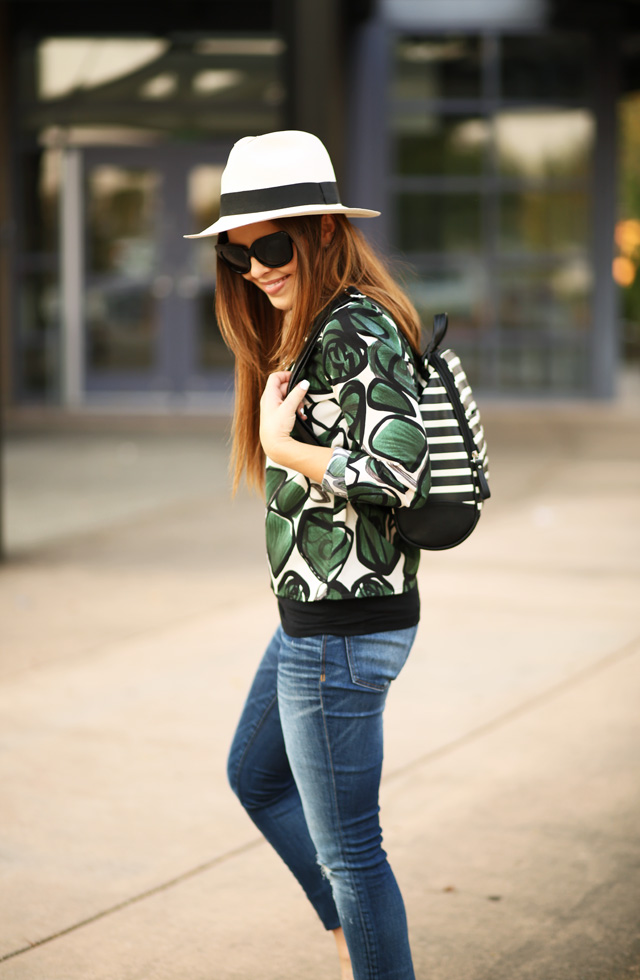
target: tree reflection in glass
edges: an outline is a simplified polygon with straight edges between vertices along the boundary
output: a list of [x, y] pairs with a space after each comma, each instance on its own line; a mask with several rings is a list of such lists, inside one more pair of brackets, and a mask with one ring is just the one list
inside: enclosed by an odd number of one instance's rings
[[593, 116], [587, 109], [574, 109], [533, 107], [519, 110], [506, 109], [496, 114], [494, 122], [497, 159], [500, 175], [530, 179], [584, 179], [590, 175], [595, 128]]

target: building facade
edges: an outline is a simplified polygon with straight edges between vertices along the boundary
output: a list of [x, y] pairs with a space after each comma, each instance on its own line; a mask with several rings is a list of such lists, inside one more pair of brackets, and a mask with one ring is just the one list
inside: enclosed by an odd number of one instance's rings
[[335, 160], [344, 201], [381, 209], [383, 217], [362, 226], [396, 265], [427, 325], [436, 311], [448, 310], [453, 339], [476, 386], [492, 394], [608, 397], [614, 394], [619, 355], [616, 291], [611, 274], [616, 203], [616, 106], [620, 93], [636, 85], [640, 17], [635, 4], [529, 0], [323, 0], [267, 0], [242, 4], [188, 2], [163, 6], [10, 0], [1, 4], [2, 104], [2, 351], [5, 397], [14, 404], [41, 403], [71, 407], [229, 406], [233, 370], [214, 318], [215, 264], [211, 241], [185, 241], [182, 236], [213, 222], [218, 208], [220, 176], [229, 149], [239, 137], [282, 128], [310, 129], [325, 141]]

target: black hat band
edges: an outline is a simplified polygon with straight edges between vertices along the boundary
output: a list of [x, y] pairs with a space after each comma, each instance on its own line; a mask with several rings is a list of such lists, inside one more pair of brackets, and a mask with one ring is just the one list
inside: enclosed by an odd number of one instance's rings
[[340, 205], [340, 199], [336, 182], [313, 183], [309, 182], [278, 186], [242, 192], [221, 194], [220, 209], [220, 218], [236, 215], [242, 215], [287, 209], [294, 207], [308, 207], [324, 205]]

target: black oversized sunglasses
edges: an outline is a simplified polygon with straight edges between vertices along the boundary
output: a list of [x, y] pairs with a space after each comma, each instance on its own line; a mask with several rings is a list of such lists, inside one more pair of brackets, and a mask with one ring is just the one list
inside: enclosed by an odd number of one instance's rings
[[226, 241], [215, 245], [217, 256], [234, 272], [240, 274], [250, 273], [251, 268], [251, 257], [255, 256], [259, 263], [270, 268], [276, 268], [287, 264], [293, 259], [293, 241], [286, 231], [278, 231], [257, 239], [248, 247], [238, 244], [233, 244]]

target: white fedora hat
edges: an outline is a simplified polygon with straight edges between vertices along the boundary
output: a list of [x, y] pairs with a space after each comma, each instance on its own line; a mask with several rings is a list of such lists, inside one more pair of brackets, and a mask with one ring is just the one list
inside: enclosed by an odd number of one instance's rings
[[221, 181], [220, 218], [213, 224], [198, 234], [184, 235], [185, 239], [213, 236], [233, 228], [280, 217], [316, 214], [343, 214], [350, 217], [377, 217], [381, 212], [365, 209], [349, 208], [341, 204], [334, 171], [328, 152], [321, 141], [312, 134], [299, 131], [282, 131], [239, 140], [232, 148]]

